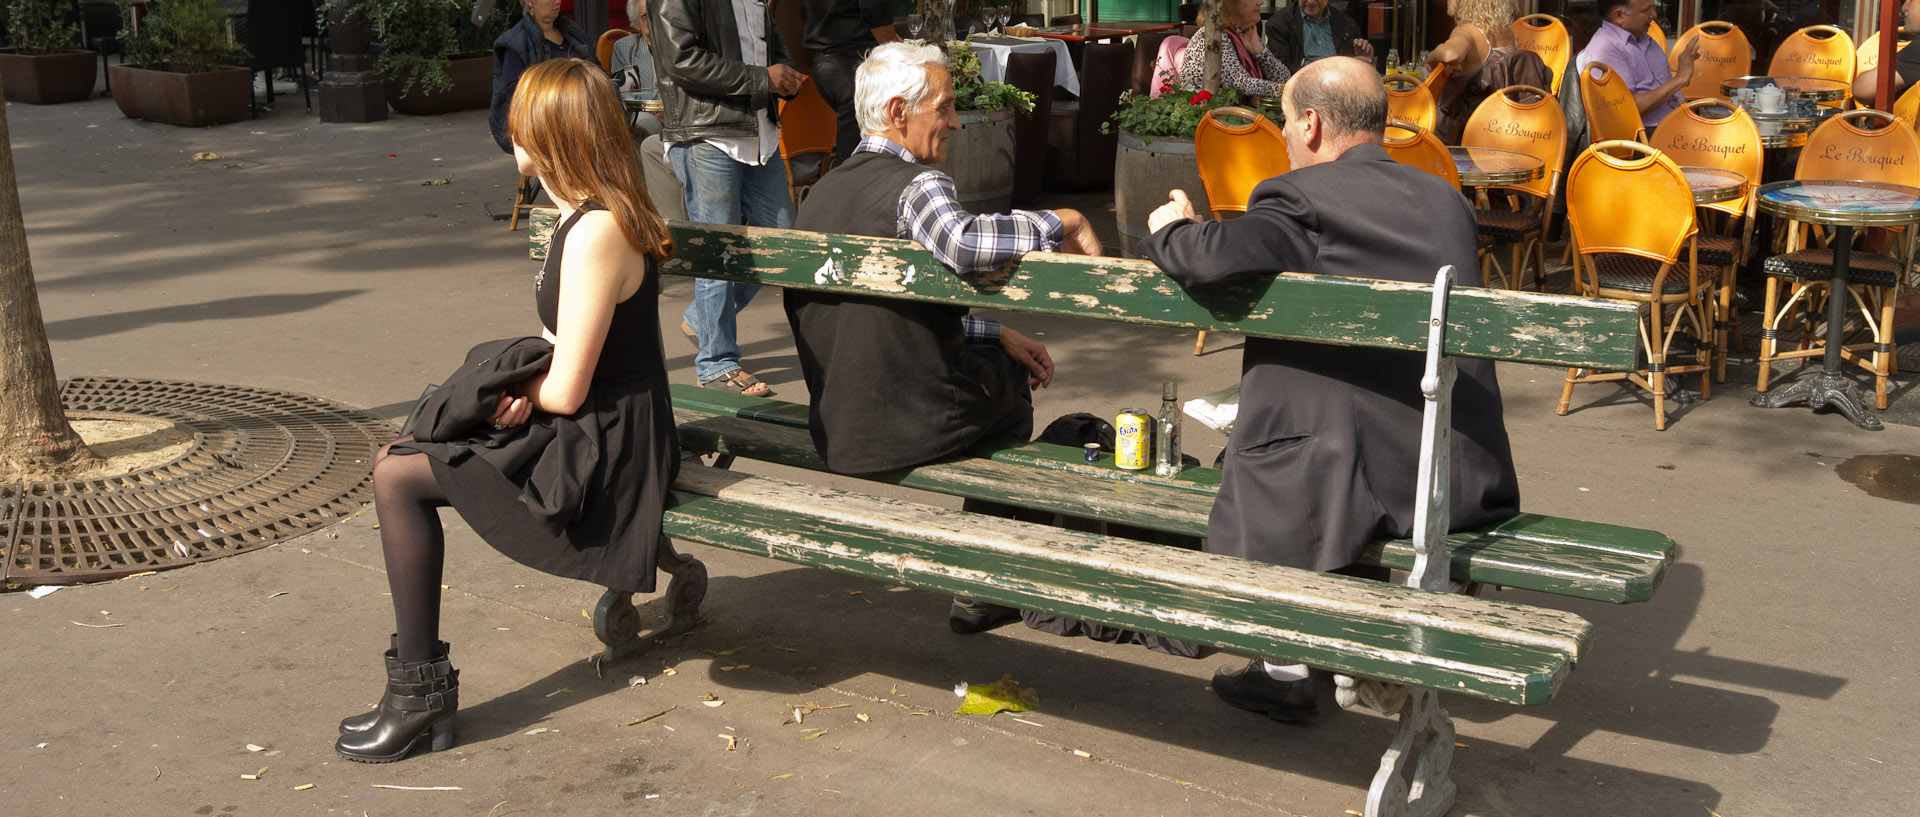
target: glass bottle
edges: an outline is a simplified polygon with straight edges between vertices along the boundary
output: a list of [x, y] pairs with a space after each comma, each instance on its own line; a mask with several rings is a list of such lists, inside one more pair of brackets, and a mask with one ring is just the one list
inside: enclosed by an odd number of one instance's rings
[[1180, 440], [1182, 412], [1178, 402], [1176, 382], [1166, 380], [1163, 384], [1162, 402], [1155, 426], [1154, 453], [1156, 474], [1165, 477], [1176, 476], [1183, 468]]

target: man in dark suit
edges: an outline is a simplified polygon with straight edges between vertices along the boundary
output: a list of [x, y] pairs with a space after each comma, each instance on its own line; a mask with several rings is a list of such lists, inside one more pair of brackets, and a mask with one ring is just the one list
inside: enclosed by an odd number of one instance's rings
[[1330, 56], [1349, 56], [1371, 61], [1374, 51], [1355, 21], [1341, 10], [1329, 8], [1329, 0], [1297, 0], [1290, 7], [1274, 12], [1267, 21], [1267, 44], [1270, 52], [1292, 72], [1297, 74], [1304, 66], [1318, 59]]
[[[1349, 572], [1366, 542], [1412, 535], [1415, 508], [1424, 361], [1422, 353], [1250, 338], [1245, 347], [1239, 412], [1226, 454], [1222, 485], [1209, 522], [1207, 551], [1313, 570]], [[1220, 222], [1201, 221], [1180, 189], [1148, 219], [1152, 234], [1138, 250], [1184, 287], [1195, 288], [1245, 281], [1284, 271], [1429, 283], [1438, 268], [1451, 263], [1462, 286], [1480, 286], [1475, 247], [1476, 221], [1469, 204], [1449, 183], [1391, 159], [1382, 147], [1387, 103], [1380, 77], [1366, 62], [1337, 56], [1312, 63], [1287, 83], [1282, 99], [1291, 172], [1263, 181], [1251, 194], [1244, 217]], [[1483, 525], [1517, 513], [1518, 491], [1492, 361], [1460, 359], [1454, 394], [1450, 511], [1456, 529]], [[1318, 712], [1304, 665], [1277, 666], [1255, 657], [1243, 670], [1217, 672], [1212, 686], [1228, 703], [1282, 720], [1307, 719]]]

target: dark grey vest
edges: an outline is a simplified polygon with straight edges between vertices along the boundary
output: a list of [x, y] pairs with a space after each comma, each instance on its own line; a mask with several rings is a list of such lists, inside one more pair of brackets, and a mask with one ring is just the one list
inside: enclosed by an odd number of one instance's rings
[[[960, 452], [993, 429], [1009, 396], [1004, 376], [993, 370], [992, 362], [966, 352], [962, 307], [788, 289], [784, 303], [811, 398], [810, 429], [815, 446], [831, 470], [844, 473], [870, 473], [914, 466]], [[900, 192], [926, 168], [886, 153], [858, 153], [815, 185], [797, 213], [795, 229], [892, 238], [896, 236]]]

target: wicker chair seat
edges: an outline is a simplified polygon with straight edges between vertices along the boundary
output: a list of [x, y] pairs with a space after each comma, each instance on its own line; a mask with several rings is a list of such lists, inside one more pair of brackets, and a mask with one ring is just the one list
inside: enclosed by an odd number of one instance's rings
[[[1833, 276], [1834, 251], [1830, 248], [1810, 248], [1767, 258], [1764, 264], [1766, 274], [1806, 280], [1830, 280]], [[1893, 257], [1878, 253], [1856, 251], [1850, 254], [1849, 273], [1850, 283], [1870, 286], [1893, 287], [1898, 284], [1900, 265]]]
[[[1598, 283], [1601, 288], [1651, 293], [1662, 262], [1641, 256], [1621, 253], [1595, 253], [1587, 257], [1598, 273]], [[1688, 292], [1688, 277], [1684, 268], [1677, 265], [1668, 272], [1661, 291], [1665, 295], [1682, 295]]]
[[1733, 265], [1739, 246], [1739, 241], [1737, 237], [1714, 234], [1703, 233], [1697, 236], [1697, 260], [1703, 266], [1724, 267]]
[[1517, 243], [1525, 240], [1529, 234], [1538, 230], [1541, 224], [1541, 218], [1537, 213], [1521, 212], [1493, 209], [1475, 209], [1480, 234], [1502, 243]]

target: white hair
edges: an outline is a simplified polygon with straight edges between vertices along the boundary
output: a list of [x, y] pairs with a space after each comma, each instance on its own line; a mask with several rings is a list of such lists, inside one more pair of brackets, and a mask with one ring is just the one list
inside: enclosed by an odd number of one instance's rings
[[643, 8], [645, 4], [645, 0], [627, 0], [626, 9], [630, 25], [637, 30], [639, 19], [644, 15]]
[[945, 53], [939, 46], [906, 42], [888, 42], [873, 48], [858, 68], [856, 76], [855, 106], [858, 122], [863, 133], [872, 135], [887, 130], [887, 102], [896, 97], [903, 99], [909, 112], [919, 110], [936, 91], [928, 81], [926, 66], [946, 67]]

